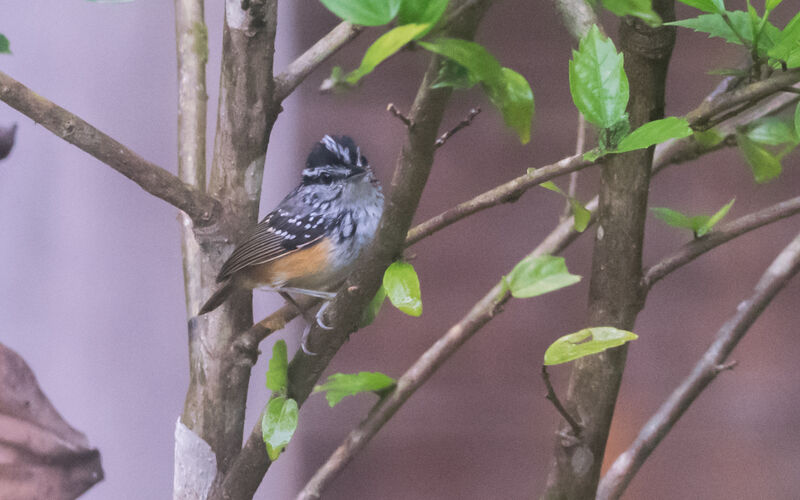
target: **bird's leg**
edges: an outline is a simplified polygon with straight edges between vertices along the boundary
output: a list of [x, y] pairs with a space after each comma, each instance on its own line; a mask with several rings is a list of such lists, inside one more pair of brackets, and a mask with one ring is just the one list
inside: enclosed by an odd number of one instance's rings
[[305, 309], [298, 304], [287, 292], [276, 290], [279, 294], [282, 297], [289, 303], [293, 305], [303, 317], [307, 323], [301, 338], [301, 349], [308, 355], [313, 356], [317, 354], [309, 350], [306, 344], [311, 328], [316, 318], [312, 318], [307, 309]]

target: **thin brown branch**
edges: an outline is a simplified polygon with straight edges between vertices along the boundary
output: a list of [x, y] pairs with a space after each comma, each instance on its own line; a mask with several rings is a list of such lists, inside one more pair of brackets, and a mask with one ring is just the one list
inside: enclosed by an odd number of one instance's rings
[[686, 118], [692, 127], [698, 129], [707, 128], [709, 123], [713, 122], [716, 116], [747, 103], [756, 102], [775, 93], [792, 86], [800, 80], [800, 70], [791, 70], [784, 72], [779, 72], [767, 79], [749, 84], [743, 87], [719, 94], [716, 98], [705, 101], [693, 111], [687, 114]]
[[465, 342], [483, 326], [492, 319], [502, 305], [510, 297], [502, 282], [496, 285], [471, 309], [467, 315], [454, 325], [423, 354], [398, 380], [395, 388], [379, 401], [366, 418], [357, 428], [353, 430], [309, 481], [297, 497], [297, 500], [318, 499], [325, 488], [345, 466], [369, 441], [419, 387], [434, 374], [439, 367]]
[[[653, 148], [626, 153], [611, 155], [602, 162], [598, 216], [598, 228], [594, 241], [588, 303], [588, 324], [631, 329], [646, 297], [639, 288], [642, 270], [641, 258], [653, 155]], [[543, 497], [551, 498], [592, 498], [596, 490], [612, 417], [625, 365], [626, 347], [620, 347], [572, 362], [569, 383], [563, 402], [568, 411], [577, 416], [582, 426], [579, 445], [558, 440]], [[675, 28], [665, 27], [653, 28], [638, 20], [627, 18], [620, 23], [619, 38], [630, 86], [630, 98], [627, 109], [634, 128], [663, 116], [667, 69], [675, 38]], [[667, 21], [674, 17], [674, 2], [670, 0], [654, 0], [653, 10]], [[568, 432], [569, 428], [562, 422], [558, 434]]]
[[[587, 125], [586, 119], [582, 113], [578, 113], [578, 121], [576, 133], [576, 141], [575, 154], [577, 155], [585, 152]], [[571, 212], [571, 204], [569, 198], [575, 198], [577, 190], [578, 172], [575, 171], [570, 173], [569, 181], [567, 191], [568, 198], [565, 202], [563, 217], [567, 217]]]
[[[390, 191], [386, 199], [383, 217], [374, 241], [362, 258], [359, 269], [349, 277], [328, 309], [326, 323], [334, 326], [332, 330], [323, 331], [315, 325], [311, 331], [308, 342], [310, 350], [318, 354], [314, 356], [307, 355], [300, 349], [289, 365], [289, 394], [300, 406], [305, 401], [322, 373], [338, 350], [357, 326], [362, 311], [377, 290], [382, 273], [394, 258], [402, 251], [404, 240], [431, 169], [438, 129], [452, 89], [433, 89], [432, 85], [438, 74], [442, 59], [434, 57], [426, 72], [409, 116], [415, 125], [407, 131], [407, 138], [398, 159]], [[260, 426], [252, 431], [244, 446], [232, 462], [228, 472], [210, 498], [244, 498], [253, 494], [270, 465], [261, 437]], [[452, 36], [470, 38], [491, 1], [483, 0], [470, 3], [461, 16], [447, 28]]]
[[387, 111], [402, 122], [408, 128], [413, 128], [413, 123], [410, 118], [405, 115], [398, 109], [394, 103], [389, 103], [387, 106]]
[[630, 447], [616, 459], [599, 485], [597, 498], [604, 500], [619, 498], [643, 463], [695, 400], [720, 372], [733, 366], [725, 361], [738, 343], [780, 290], [800, 271], [800, 234], [777, 256], [762, 276], [750, 297], [739, 305], [736, 312], [719, 330], [714, 341], [689, 374], [644, 426]]
[[589, 31], [593, 25], [597, 25], [602, 31], [602, 27], [592, 6], [586, 0], [554, 0], [555, 7], [561, 16], [562, 22], [574, 39], [577, 41], [581, 40]]
[[160, 167], [144, 159], [125, 146], [74, 114], [39, 95], [1, 71], [0, 74], [0, 99], [66, 141], [98, 159], [136, 183], [146, 191], [185, 212], [199, 226], [209, 225], [217, 219], [221, 212], [221, 207], [217, 200], [186, 184], [177, 177]]
[[479, 195], [448, 210], [412, 228], [408, 233], [405, 245], [410, 246], [422, 239], [470, 215], [482, 210], [505, 203], [514, 202], [530, 188], [561, 175], [591, 166], [593, 163], [583, 159], [581, 154], [563, 159], [556, 163], [539, 168]]
[[563, 406], [557, 396], [550, 380], [549, 374], [547, 370], [547, 366], [542, 364], [541, 376], [546, 387], [547, 391], [546, 397], [553, 405], [562, 417], [565, 419], [572, 429], [573, 435], [579, 437], [582, 429], [580, 425], [569, 413]]
[[353, 25], [347, 22], [342, 22], [334, 28], [288, 66], [285, 71], [275, 77], [275, 98], [278, 102], [282, 101], [313, 71], [321, 64], [345, 45], [354, 39], [363, 31], [362, 27]]
[[[258, 354], [258, 346], [265, 338], [275, 332], [284, 328], [286, 324], [298, 316], [299, 313], [298, 308], [291, 304], [286, 304], [260, 321], [255, 324], [236, 338], [231, 345], [231, 349], [238, 355], [243, 355], [246, 362], [252, 365], [256, 362]], [[301, 309], [307, 309], [315, 306], [321, 299], [303, 296], [295, 299]]]
[[470, 125], [474, 119], [482, 110], [478, 107], [471, 109], [467, 116], [462, 120], [454, 127], [450, 130], [441, 135], [436, 141], [434, 145], [438, 148], [443, 146], [448, 139], [461, 130], [466, 127]]
[[[206, 188], [206, 126], [207, 114], [206, 69], [208, 50], [208, 39], [207, 30], [204, 20], [204, 6], [202, 0], [175, 0], [175, 21], [178, 74], [178, 175], [181, 180], [199, 191], [204, 192]], [[180, 214], [183, 275], [187, 317], [191, 317], [196, 310], [194, 305], [204, 301], [204, 290], [200, 263], [203, 257], [203, 252], [195, 236], [191, 222], [186, 214]]]
[[[446, 211], [416, 226], [409, 231], [406, 244], [410, 246], [440, 230], [466, 217], [482, 210], [502, 204], [516, 201], [525, 191], [555, 177], [571, 172], [576, 172], [593, 164], [588, 162], [582, 162], [580, 155], [564, 158], [556, 163], [535, 170], [533, 174], [526, 174], [481, 194]], [[668, 141], [656, 147], [653, 163], [653, 175], [657, 174], [666, 167], [695, 159], [702, 155], [728, 145], [726, 140], [734, 134], [739, 127], [778, 111], [788, 105], [796, 102], [798, 98], [793, 95], [779, 94], [734, 118], [720, 125], [715, 129], [726, 138], [717, 145], [709, 146], [699, 143], [692, 137]], [[559, 227], [558, 232], [568, 231], [574, 219], [568, 217]], [[706, 107], [706, 113], [715, 113], [716, 107]], [[597, 197], [587, 205], [596, 206]], [[713, 101], [714, 99], [704, 99], [704, 103]], [[576, 232], [571, 237], [578, 237]]]
[[695, 239], [686, 244], [677, 251], [646, 270], [642, 279], [642, 285], [645, 289], [649, 289], [662, 278], [707, 252], [732, 239], [766, 225], [800, 213], [800, 196], [773, 205], [719, 226], [703, 237]]
[[[446, 360], [485, 325], [502, 312], [502, 306], [511, 296], [505, 283], [501, 280], [484, 295], [461, 320], [455, 324], [424, 353], [415, 362], [398, 380], [393, 390], [378, 402], [358, 428], [354, 429], [320, 469], [314, 475], [300, 494], [297, 499], [308, 499], [319, 498], [319, 493], [366, 444], [426, 380], [430, 378]], [[564, 241], [554, 238], [541, 243], [529, 256], [538, 256], [557, 253]]]

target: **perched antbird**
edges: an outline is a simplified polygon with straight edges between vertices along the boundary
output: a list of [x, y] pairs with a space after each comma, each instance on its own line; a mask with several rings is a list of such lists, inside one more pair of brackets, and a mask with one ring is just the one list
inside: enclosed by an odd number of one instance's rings
[[[225, 284], [201, 307], [200, 315], [213, 311], [227, 299], [234, 289], [264, 288], [278, 292], [297, 307], [288, 293], [300, 293], [330, 300], [335, 294], [331, 291], [341, 284], [354, 267], [359, 254], [374, 237], [383, 209], [383, 195], [367, 161], [351, 138], [326, 135], [322, 140], [314, 145], [306, 161], [301, 183], [284, 198], [276, 208], [246, 234], [220, 270], [217, 281]], [[318, 323], [321, 311], [317, 315]]]

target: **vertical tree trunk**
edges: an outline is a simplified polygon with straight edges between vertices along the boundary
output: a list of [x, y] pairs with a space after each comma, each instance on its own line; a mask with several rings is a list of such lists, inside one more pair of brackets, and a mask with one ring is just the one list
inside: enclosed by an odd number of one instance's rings
[[[609, 157], [602, 168], [598, 222], [593, 255], [589, 302], [589, 325], [594, 326], [611, 326], [631, 330], [647, 294], [640, 286], [644, 229], [653, 148]], [[577, 360], [572, 369], [565, 406], [582, 424], [583, 430], [580, 437], [569, 436], [569, 428], [562, 425], [555, 451], [555, 461], [550, 473], [544, 497], [550, 499], [594, 499], [614, 408], [625, 363], [626, 347], [620, 347], [600, 354]], [[619, 37], [631, 90], [629, 108], [632, 129], [663, 116], [665, 83], [668, 64], [675, 38], [674, 27], [651, 28], [640, 21], [629, 17], [621, 21]], [[654, 0], [654, 8], [666, 21], [674, 18], [674, 0]]]
[[227, 471], [230, 460], [241, 448], [250, 366], [246, 363], [236, 363], [237, 357], [229, 355], [234, 336], [252, 326], [252, 306], [250, 292], [237, 293], [217, 310], [202, 317], [192, 317], [216, 288], [215, 277], [223, 261], [242, 232], [256, 221], [269, 134], [278, 113], [273, 98], [273, 63], [277, 0], [251, 0], [245, 11], [241, 0], [226, 0], [219, 104], [213, 162], [208, 192], [222, 203], [223, 213], [215, 225], [193, 229], [195, 240], [184, 243], [186, 265], [187, 305], [189, 316], [190, 381], [181, 422], [210, 445], [216, 457], [217, 469]]

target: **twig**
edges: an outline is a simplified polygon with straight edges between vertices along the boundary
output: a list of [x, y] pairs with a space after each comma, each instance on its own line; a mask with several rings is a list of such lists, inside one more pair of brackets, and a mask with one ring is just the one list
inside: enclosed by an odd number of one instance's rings
[[[178, 75], [178, 175], [181, 180], [201, 192], [206, 191], [206, 128], [207, 112], [206, 69], [208, 50], [208, 39], [207, 30], [204, 20], [204, 5], [202, 0], [175, 0], [175, 20]], [[193, 224], [186, 213], [180, 213], [182, 261], [187, 316], [191, 316], [205, 297], [205, 290], [202, 275], [203, 250], [195, 235]]]
[[777, 73], [767, 79], [752, 83], [746, 86], [723, 93], [711, 100], [705, 101], [693, 111], [687, 114], [686, 118], [693, 128], [704, 128], [716, 116], [745, 103], [758, 101], [770, 95], [792, 86], [800, 80], [800, 70], [794, 70]]
[[494, 188], [454, 207], [412, 228], [408, 233], [405, 245], [409, 246], [455, 222], [479, 211], [498, 205], [515, 201], [530, 188], [561, 175], [591, 166], [593, 163], [583, 159], [582, 154], [565, 158], [556, 163], [539, 168]]
[[555, 0], [554, 2], [557, 9], [562, 18], [562, 22], [574, 39], [579, 41], [588, 33], [592, 26], [597, 25], [603, 34], [605, 33], [592, 6], [586, 0]]
[[[406, 245], [410, 246], [440, 230], [468, 216], [488, 208], [515, 201], [529, 189], [546, 181], [567, 173], [591, 166], [589, 162], [578, 164], [571, 164], [582, 159], [578, 156], [572, 156], [550, 165], [538, 169], [532, 174], [526, 174], [481, 194], [470, 200], [462, 203], [416, 226], [409, 231]], [[692, 137], [668, 141], [656, 147], [653, 163], [653, 175], [657, 175], [665, 168], [671, 165], [692, 160], [706, 153], [728, 145], [725, 141], [734, 134], [737, 128], [754, 120], [775, 112], [796, 101], [797, 97], [791, 95], [779, 94], [755, 108], [745, 112], [741, 116], [720, 125], [717, 129], [727, 139], [714, 146], [705, 146], [695, 141]], [[579, 234], [571, 230], [573, 218], [569, 217], [560, 223], [554, 231], [563, 234], [570, 233], [569, 238], [574, 239]], [[706, 98], [703, 102], [707, 113], [715, 113], [715, 107], [707, 105], [717, 98]], [[597, 204], [597, 196], [585, 205], [591, 212]], [[696, 119], [702, 119], [702, 115], [695, 114]]]
[[643, 273], [642, 286], [645, 290], [649, 289], [658, 281], [670, 273], [687, 264], [699, 256], [734, 238], [753, 230], [793, 215], [800, 213], [800, 196], [798, 196], [744, 216], [720, 226], [701, 238], [694, 239], [686, 244], [677, 251], [649, 268]]
[[510, 296], [502, 283], [498, 283], [470, 310], [468, 314], [454, 325], [425, 352], [398, 380], [395, 388], [374, 406], [367, 417], [357, 428], [353, 430], [309, 481], [297, 497], [298, 500], [317, 499], [325, 488], [345, 466], [369, 441], [419, 387], [465, 342], [483, 326], [492, 319], [502, 305]]
[[[286, 304], [255, 324], [237, 337], [231, 345], [231, 349], [236, 352], [244, 355], [247, 362], [252, 365], [256, 363], [258, 352], [258, 346], [265, 338], [275, 332], [284, 328], [286, 324], [298, 316], [299, 312], [298, 307], [292, 304]], [[315, 306], [321, 300], [317, 298], [303, 296], [293, 299], [301, 309], [306, 310]]]
[[[578, 124], [577, 128], [575, 154], [578, 155], [584, 153], [585, 149], [586, 133], [587, 127], [585, 117], [580, 111], [578, 114]], [[570, 173], [569, 182], [567, 190], [568, 199], [565, 201], [565, 205], [563, 213], [563, 217], [568, 217], [571, 212], [571, 207], [570, 198], [575, 198], [577, 189], [578, 173], [579, 172], [575, 171]]]
[[440, 136], [435, 143], [436, 148], [442, 147], [449, 138], [462, 129], [470, 125], [474, 119], [482, 110], [478, 107], [471, 109], [466, 118], [461, 121], [454, 127]]
[[692, 403], [720, 372], [732, 365], [726, 363], [727, 358], [754, 322], [765, 309], [774, 297], [800, 269], [800, 234], [777, 256], [762, 276], [755, 288], [753, 294], [737, 308], [737, 312], [720, 328], [714, 341], [686, 378], [644, 426], [630, 447], [616, 459], [600, 483], [597, 498], [603, 500], [619, 498], [643, 463]]
[[354, 39], [363, 31], [362, 27], [353, 25], [347, 22], [342, 22], [334, 28], [288, 66], [285, 71], [275, 77], [275, 88], [274, 97], [278, 102], [282, 101], [316, 68], [345, 45]]
[[160, 167], [142, 158], [125, 146], [77, 116], [39, 95], [1, 71], [0, 73], [0, 99], [63, 139], [105, 163], [133, 181], [149, 193], [169, 203], [188, 214], [195, 224], [202, 226], [212, 224], [221, 213], [221, 207], [217, 200], [182, 182], [179, 178]]
[[[322, 490], [366, 444], [404, 403], [438, 368], [451, 354], [501, 311], [500, 307], [509, 298], [502, 285], [498, 284], [481, 299], [462, 320], [457, 323], [412, 365], [398, 381], [397, 387], [375, 406], [361, 425], [350, 434], [312, 478], [299, 495], [298, 499], [317, 498]], [[530, 255], [558, 254], [580, 234], [572, 230], [572, 222], [567, 220], [560, 223]], [[246, 446], [259, 444], [253, 436], [261, 430], [257, 429]], [[586, 205], [593, 212], [598, 204], [596, 199]], [[574, 420], [566, 419], [574, 429], [580, 427]], [[669, 161], [669, 157], [664, 156], [662, 161]]]
[[[318, 498], [321, 491], [342, 469], [356, 453], [364, 447], [367, 443], [418, 388], [459, 348], [485, 325], [502, 311], [502, 306], [511, 296], [502, 280], [484, 295], [461, 320], [455, 324], [424, 353], [415, 362], [398, 380], [395, 388], [376, 404], [358, 428], [354, 429], [320, 469], [314, 475], [298, 496], [298, 500]], [[563, 239], [551, 238], [545, 240], [531, 252], [528, 256], [538, 256], [557, 253], [564, 243]]]
[[410, 129], [413, 127], [413, 123], [410, 118], [406, 116], [401, 112], [399, 110], [392, 102], [387, 105], [387, 111], [395, 117], [402, 121], [406, 127]]
[[781, 89], [784, 92], [792, 93], [796, 94], [800, 94], [800, 89], [793, 87], [788, 87]]
[[[377, 290], [381, 274], [393, 259], [402, 251], [403, 243], [431, 168], [435, 149], [434, 144], [451, 89], [431, 87], [439, 72], [441, 59], [434, 57], [426, 72], [409, 115], [415, 126], [407, 130], [407, 139], [398, 158], [391, 190], [388, 195], [382, 221], [392, 221], [381, 224], [369, 249], [362, 258], [358, 269], [349, 277], [328, 309], [327, 319], [334, 328], [323, 332], [314, 324], [309, 335], [309, 348], [318, 355], [310, 356], [299, 350], [289, 365], [289, 395], [301, 406], [337, 351], [356, 328], [362, 311]], [[234, 459], [212, 498], [238, 498], [253, 494], [270, 465], [261, 436], [260, 426], [256, 426], [244, 446]], [[448, 27], [448, 34], [462, 38], [471, 38], [481, 17], [489, 4], [489, 0], [480, 0], [472, 8], [464, 10], [464, 15]]]
[[563, 406], [557, 396], [550, 381], [549, 374], [547, 370], [547, 366], [543, 364], [542, 366], [541, 375], [547, 390], [546, 398], [553, 404], [556, 409], [571, 427], [575, 436], [579, 437], [582, 429], [580, 425], [567, 411]]

